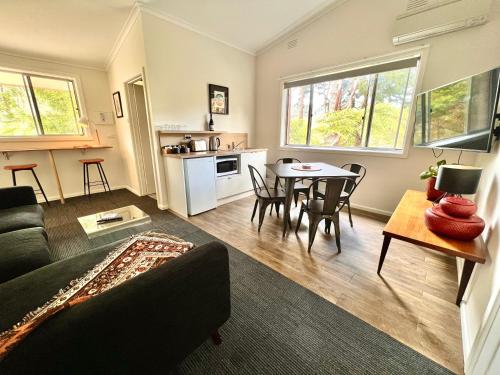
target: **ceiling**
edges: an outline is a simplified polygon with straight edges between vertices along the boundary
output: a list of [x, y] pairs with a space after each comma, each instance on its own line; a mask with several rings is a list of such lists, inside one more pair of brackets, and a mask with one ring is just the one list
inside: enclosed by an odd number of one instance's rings
[[339, 0], [181, 0], [144, 0], [140, 2], [148, 8], [184, 22], [196, 29], [237, 47], [252, 53], [256, 53], [275, 39], [301, 23], [317, 14]]
[[102, 68], [133, 6], [134, 0], [0, 0], [0, 50], [18, 54]]
[[[0, 50], [16, 54], [102, 68], [104, 67], [115, 42], [127, 19], [134, 5], [135, 0], [0, 0]], [[141, 0], [140, 5], [166, 18], [251, 53], [256, 53], [274, 40], [316, 15], [334, 3], [341, 0]]]

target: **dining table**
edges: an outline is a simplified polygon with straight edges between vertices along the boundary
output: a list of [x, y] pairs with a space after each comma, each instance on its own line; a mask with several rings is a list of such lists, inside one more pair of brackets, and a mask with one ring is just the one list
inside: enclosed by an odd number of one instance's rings
[[[355, 173], [327, 163], [321, 162], [313, 162], [309, 163], [291, 163], [265, 164], [266, 168], [279, 178], [285, 180], [285, 199], [283, 225], [283, 237], [285, 237], [289, 226], [291, 230], [290, 217], [291, 206], [293, 199], [294, 188], [297, 180], [342, 177], [355, 179], [360, 176]], [[307, 169], [303, 168], [305, 164]]]

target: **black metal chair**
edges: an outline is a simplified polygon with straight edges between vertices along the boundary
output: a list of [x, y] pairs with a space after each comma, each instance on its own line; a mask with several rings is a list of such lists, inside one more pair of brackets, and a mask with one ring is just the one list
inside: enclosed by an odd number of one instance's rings
[[[309, 221], [308, 252], [310, 252], [313, 244], [319, 223], [324, 219], [334, 223], [336, 244], [339, 254], [341, 251], [339, 214], [346, 202], [341, 200], [341, 195], [347, 183], [352, 180], [347, 177], [338, 177], [334, 178], [317, 179], [309, 188], [306, 202], [302, 201], [301, 207], [295, 232], [298, 232], [304, 212], [307, 213]], [[309, 198], [311, 189], [318, 183], [326, 183], [325, 191], [322, 198]]]
[[350, 222], [350, 226], [353, 227], [353, 223], [352, 219], [350, 203], [350, 198], [354, 192], [358, 185], [359, 185], [366, 175], [367, 170], [363, 165], [354, 163], [347, 163], [349, 164], [344, 164], [341, 168], [348, 170], [359, 175], [359, 177], [354, 180], [350, 180], [347, 182], [341, 195], [341, 201], [345, 201], [348, 209], [349, 220]]
[[[350, 198], [354, 192], [358, 185], [359, 185], [366, 175], [367, 170], [363, 165], [354, 163], [347, 163], [349, 164], [344, 164], [341, 168], [348, 170], [354, 173], [358, 174], [358, 176], [355, 180], [351, 179], [347, 182], [341, 195], [340, 200], [346, 203], [348, 211], [350, 226], [353, 227], [352, 217], [350, 203]], [[320, 191], [317, 183], [316, 182], [313, 191], [313, 196], [316, 198], [324, 198], [324, 194]], [[325, 230], [328, 234], [330, 228], [329, 223], [325, 226]]]
[[256, 168], [251, 165], [248, 165], [252, 181], [254, 191], [256, 198], [251, 219], [252, 222], [257, 211], [257, 206], [259, 206], [259, 220], [258, 231], [260, 232], [261, 227], [264, 219], [265, 213], [267, 206], [275, 204], [279, 205], [285, 203], [285, 193], [280, 189], [268, 188], [262, 176]]
[[[308, 186], [302, 183], [303, 179], [299, 180], [295, 183], [294, 190], [294, 198], [295, 206], [297, 206], [299, 197], [301, 193], [305, 195], [309, 190]], [[299, 159], [295, 158], [281, 158], [276, 160], [275, 164], [280, 164], [278, 163], [286, 164], [299, 163], [303, 163]], [[275, 178], [274, 189], [278, 189], [279, 186], [283, 191], [284, 188], [280, 178], [277, 175]], [[276, 206], [276, 211], [279, 218], [279, 204], [274, 206]], [[269, 214], [272, 215], [272, 207]]]

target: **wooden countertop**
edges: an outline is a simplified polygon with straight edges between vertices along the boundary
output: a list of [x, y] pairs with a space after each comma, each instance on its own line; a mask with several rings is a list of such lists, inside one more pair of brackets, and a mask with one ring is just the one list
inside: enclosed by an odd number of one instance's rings
[[261, 148], [248, 148], [246, 149], [240, 149], [229, 151], [231, 150], [208, 151], [194, 152], [178, 154], [163, 154], [164, 157], [168, 157], [182, 159], [198, 158], [203, 157], [220, 156], [235, 155], [245, 153], [258, 152], [263, 151], [267, 151], [267, 149]]
[[0, 152], [6, 153], [7, 152], [14, 152], [37, 151], [61, 150], [81, 150], [94, 149], [98, 149], [113, 148], [109, 145], [80, 145], [76, 146], [60, 145], [41, 145], [40, 147], [36, 146], [22, 147], [24, 146], [20, 145], [16, 147], [11, 146], [7, 148], [3, 146], [0, 150]]
[[481, 235], [472, 241], [462, 241], [453, 239], [438, 235], [430, 231], [426, 226], [424, 220], [424, 213], [426, 209], [432, 207], [432, 202], [427, 200], [425, 192], [411, 190], [407, 190], [393, 214], [384, 229], [383, 234], [398, 239], [439, 251], [443, 252], [447, 254], [480, 263], [485, 263], [485, 245]]

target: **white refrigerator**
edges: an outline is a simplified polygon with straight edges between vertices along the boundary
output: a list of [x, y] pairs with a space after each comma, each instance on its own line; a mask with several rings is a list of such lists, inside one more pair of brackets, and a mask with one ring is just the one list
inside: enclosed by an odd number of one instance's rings
[[189, 215], [194, 215], [216, 208], [216, 182], [214, 157], [202, 157], [200, 158], [196, 158], [184, 159], [184, 170], [186, 193], [188, 212]]

